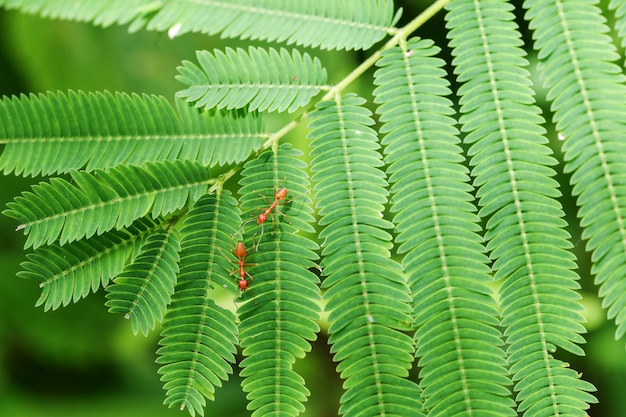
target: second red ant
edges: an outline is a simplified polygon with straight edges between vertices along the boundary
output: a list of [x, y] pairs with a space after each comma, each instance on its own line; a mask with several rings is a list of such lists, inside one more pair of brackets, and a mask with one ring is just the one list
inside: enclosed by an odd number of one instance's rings
[[[258, 251], [258, 248], [263, 236], [264, 232], [264, 225], [268, 218], [269, 215], [274, 222], [274, 212], [278, 213], [284, 216], [286, 215], [279, 210], [277, 206], [282, 204], [286, 204], [285, 200], [286, 200], [288, 193], [288, 189], [285, 187], [275, 190], [274, 195], [274, 199], [271, 203], [263, 194], [256, 193], [263, 197], [269, 206], [268, 208], [263, 210], [256, 218], [257, 224], [261, 226], [261, 235], [258, 241], [255, 246], [255, 250]], [[248, 223], [254, 220], [251, 219], [243, 223], [242, 228]]]
[[245, 270], [245, 266], [252, 266], [257, 264], [245, 263], [245, 259], [247, 255], [247, 251], [245, 246], [243, 242], [237, 242], [235, 250], [235, 255], [238, 259], [239, 267], [239, 274], [240, 278], [238, 282], [238, 285], [241, 291], [245, 291], [248, 286], [248, 281], [246, 278], [247, 276], [251, 280], [253, 279], [251, 275]]
[[274, 200], [270, 203], [264, 195], [263, 198], [270, 204], [268, 208], [263, 212], [258, 215], [257, 220], [257, 224], [261, 225], [261, 235], [258, 243], [257, 241], [256, 249], [258, 252], [258, 246], [263, 236], [264, 230], [264, 224], [266, 221], [268, 216], [271, 216], [273, 223], [274, 219], [274, 215], [271, 210], [273, 210], [280, 214], [285, 215], [277, 207], [282, 202], [286, 199], [288, 192], [288, 188], [284, 187], [275, 191], [274, 196]]
[[[240, 241], [235, 246], [234, 254], [238, 259], [237, 263], [239, 267], [239, 275], [238, 286], [241, 293], [248, 289], [249, 281], [254, 278], [245, 269], [246, 266], [256, 266], [256, 263], [246, 263], [245, 259], [247, 256], [247, 250], [244, 243]], [[219, 251], [223, 253], [221, 254], [232, 263], [235, 263], [228, 258], [222, 251], [218, 246]], [[233, 267], [233, 269], [229, 275], [233, 275], [236, 271]]]

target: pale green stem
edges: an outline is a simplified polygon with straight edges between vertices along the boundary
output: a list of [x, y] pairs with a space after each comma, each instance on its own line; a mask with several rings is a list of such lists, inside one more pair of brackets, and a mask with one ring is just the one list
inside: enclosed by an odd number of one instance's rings
[[[368, 58], [364, 61], [339, 83], [329, 89], [320, 101], [324, 101], [334, 99], [354, 81], [377, 62], [380, 58], [383, 52], [396, 46], [402, 42], [405, 42], [409, 36], [442, 9], [451, 0], [437, 0], [418, 16], [402, 28], [393, 30], [394, 36], [388, 42]], [[260, 152], [270, 147], [276, 146], [281, 138], [298, 125], [300, 121], [309, 111], [303, 113], [300, 117], [291, 121], [278, 131], [270, 135], [268, 139], [262, 146], [259, 151]]]
[[225, 173], [220, 175], [215, 181], [214, 184], [209, 187], [208, 193], [210, 194], [215, 193], [219, 188], [221, 193], [221, 189], [226, 181], [232, 177], [239, 171], [239, 167], [235, 166], [229, 170]]
[[377, 62], [380, 58], [383, 52], [396, 46], [401, 42], [406, 40], [412, 33], [431, 18], [447, 4], [451, 0], [438, 0], [430, 6], [423, 12], [408, 24], [402, 28], [398, 29], [393, 37], [389, 41], [366, 60], [364, 61], [339, 83], [330, 89], [327, 94], [323, 97], [321, 101], [333, 99], [344, 90], [349, 85]]

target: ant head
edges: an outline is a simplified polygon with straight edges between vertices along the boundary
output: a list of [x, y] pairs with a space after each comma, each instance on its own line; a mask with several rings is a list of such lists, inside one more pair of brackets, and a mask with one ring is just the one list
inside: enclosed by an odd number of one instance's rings
[[243, 242], [238, 242], [236, 245], [235, 251], [235, 255], [239, 258], [244, 258], [246, 255], [246, 248]]
[[267, 219], [267, 215], [265, 213], [261, 213], [258, 215], [257, 222], [259, 224], [263, 224]]
[[238, 284], [241, 291], [245, 291], [246, 290], [248, 285], [248, 281], [245, 279], [243, 278], [239, 280]]

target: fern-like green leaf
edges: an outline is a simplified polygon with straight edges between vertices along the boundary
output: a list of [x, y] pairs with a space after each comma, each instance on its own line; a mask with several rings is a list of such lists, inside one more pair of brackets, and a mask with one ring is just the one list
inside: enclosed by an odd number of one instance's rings
[[92, 173], [87, 172], [71, 171], [72, 180], [75, 184], [60, 178], [53, 178], [47, 183], [43, 182], [32, 187], [32, 192], [26, 192], [11, 202], [3, 214], [21, 221], [18, 230], [23, 229], [28, 236], [25, 246], [35, 248], [44, 244], [50, 244], [59, 239], [60, 245], [110, 230], [129, 226], [133, 221], [149, 214], [154, 218], [171, 213], [198, 199], [207, 189], [207, 184], [213, 181], [207, 168], [200, 164], [189, 161], [164, 161], [143, 166], [121, 165], [109, 171], [97, 170]]
[[240, 221], [240, 213], [237, 207], [237, 202], [226, 190], [213, 195], [205, 195], [196, 202], [186, 216], [180, 233], [181, 237], [180, 271], [171, 304], [164, 319], [157, 362], [162, 365], [159, 371], [167, 391], [165, 404], [187, 410], [193, 416], [197, 413], [203, 416], [206, 399], [213, 400], [215, 388], [221, 386], [221, 380], [227, 380], [235, 360], [237, 333], [234, 314], [215, 303], [213, 295], [216, 286], [234, 289], [234, 281], [229, 276], [230, 263], [226, 256]]
[[37, 14], [44, 17], [92, 22], [96, 25], [105, 27], [115, 24], [123, 24], [132, 23], [131, 28], [138, 29], [144, 25], [143, 21], [148, 13], [155, 11], [159, 3], [152, 0], [102, 0], [74, 1], [70, 2], [62, 1], [20, 0], [0, 0], [0, 5], [9, 9], [15, 8], [27, 13]]
[[282, 42], [325, 49], [367, 49], [386, 35], [388, 30], [399, 18], [399, 14], [394, 16], [393, 4], [392, 0], [346, 0], [339, 2], [335, 0], [303, 0], [296, 2], [287, 2], [280, 0], [208, 0], [200, 2], [191, 0], [166, 1], [158, 14], [150, 22], [147, 28], [163, 31], [179, 26], [177, 33], [181, 34], [189, 31], [213, 34], [221, 33], [223, 38], [233, 38]]
[[[507, 353], [517, 394], [518, 411], [526, 416], [571, 414], [583, 416], [594, 397], [587, 392], [595, 389], [561, 361], [551, 358], [556, 347], [578, 354], [584, 353], [577, 344], [584, 342], [580, 298], [573, 290], [579, 288], [571, 246], [559, 201], [558, 183], [551, 178], [556, 173], [549, 166], [557, 164], [547, 146], [540, 109], [535, 105], [521, 39], [514, 22], [513, 7], [508, 1], [477, 2], [469, 0], [453, 0], [446, 6], [450, 43], [453, 48], [455, 71], [464, 84], [459, 89], [463, 130], [468, 133], [464, 141], [470, 145], [471, 165], [481, 209], [478, 215], [488, 219], [486, 237], [497, 279], [504, 280], [500, 289], [501, 314], [508, 348]], [[533, 401], [540, 396], [545, 401]]]
[[626, 0], [611, 0], [609, 4], [609, 8], [615, 11], [615, 27], [618, 31], [618, 35], [621, 39], [621, 43], [622, 47], [626, 46]]
[[394, 221], [398, 234], [399, 252], [404, 252], [403, 264], [412, 289], [416, 331], [417, 354], [420, 358], [420, 373], [425, 407], [431, 416], [493, 415], [498, 416], [516, 415], [510, 395], [502, 336], [498, 330], [498, 312], [488, 284], [491, 279], [481, 238], [476, 232], [480, 229], [470, 193], [468, 171], [459, 163], [462, 159], [451, 102], [445, 97], [450, 95], [442, 60], [432, 57], [440, 50], [430, 41], [411, 40], [404, 48], [398, 47], [385, 51], [377, 64], [380, 68], [375, 74], [375, 95], [383, 127], [386, 161], [389, 165]]
[[[588, 239], [587, 247], [592, 253], [592, 273], [596, 274], [596, 283], [601, 286], [599, 292], [610, 318], [615, 318], [617, 326], [616, 337], [622, 337], [626, 331], [626, 293], [618, 289], [626, 285], [626, 188], [623, 184], [626, 177], [626, 162], [623, 157], [626, 140], [624, 125], [626, 118], [626, 79], [621, 68], [611, 62], [620, 59], [612, 43], [600, 11], [592, 1], [576, 0], [564, 5], [560, 0], [542, 2], [527, 1], [529, 25], [534, 30], [535, 48], [538, 49], [544, 83], [549, 88], [548, 97], [551, 101], [557, 129], [564, 138], [565, 170], [572, 173], [573, 193], [578, 196], [579, 214], [583, 228], [583, 238]], [[582, 21], [578, 16], [586, 16]]]
[[107, 287], [107, 305], [111, 313], [122, 313], [126, 319], [130, 319], [133, 333], [137, 334], [140, 330], [145, 336], [162, 321], [167, 307], [170, 303], [178, 271], [180, 245], [176, 229], [172, 227], [166, 230], [158, 230], [149, 236], [135, 259], [123, 272], [116, 277], [113, 284]]
[[198, 161], [205, 165], [225, 164], [242, 161], [261, 146], [264, 140], [262, 121], [255, 113], [219, 111], [200, 112], [182, 101], [177, 99], [178, 117], [164, 97], [103, 93], [70, 92], [66, 95], [62, 93], [5, 98], [0, 101], [0, 143], [7, 144], [0, 158], [0, 167], [4, 172], [27, 176], [46, 175], [84, 168], [89, 171], [100, 168], [109, 168], [122, 163], [139, 165], [149, 162], [179, 159]]
[[42, 247], [27, 255], [27, 260], [20, 265], [24, 269], [17, 273], [19, 277], [38, 280], [42, 292], [35, 306], [43, 305], [45, 311], [67, 305], [87, 296], [91, 292], [96, 292], [101, 286], [106, 287], [111, 279], [121, 272], [129, 261], [133, 259], [147, 235], [160, 225], [147, 218], [141, 218], [126, 229], [110, 231], [99, 236], [95, 236], [88, 240], [81, 240], [62, 246], [54, 245]]
[[197, 57], [200, 67], [189, 61], [184, 61], [182, 66], [178, 68], [179, 74], [177, 79], [190, 87], [178, 92], [179, 96], [191, 102], [195, 102], [195, 107], [237, 109], [246, 107], [251, 111], [265, 111], [292, 112], [305, 105], [323, 88], [326, 81], [326, 72], [317, 58], [313, 59], [306, 53], [302, 54], [295, 49], [290, 53], [284, 49], [277, 51], [272, 48], [268, 50], [251, 47], [246, 51], [239, 48], [235, 50], [228, 48], [223, 52], [216, 50], [212, 53], [205, 51], [197, 51]]
[[0, 6], [10, 9], [19, 9], [25, 12], [39, 14], [46, 17], [86, 21], [90, 21], [97, 25], [108, 26], [112, 24], [130, 24], [129, 30], [133, 32], [145, 27], [152, 30], [169, 31], [171, 37], [192, 31], [214, 35], [220, 33], [225, 38], [233, 38], [282, 42], [325, 49], [367, 49], [384, 37], [400, 17], [400, 13], [394, 13], [392, 0], [344, 0], [340, 2], [333, 0], [301, 0], [297, 2], [285, 2], [281, 0], [176, 0], [166, 1], [144, 0], [93, 0], [77, 2], [30, 0], [0, 0]]
[[[258, 214], [260, 208], [270, 206], [260, 194], [272, 200], [276, 189], [286, 187], [289, 195], [279, 206], [273, 214], [273, 220], [269, 220], [262, 235], [255, 220], [247, 223], [246, 237], [257, 233], [258, 251], [251, 251], [246, 261], [255, 264], [248, 268], [252, 277], [249, 288], [245, 294], [247, 302], [239, 307], [240, 325], [240, 342], [245, 358], [241, 363], [242, 386], [250, 401], [248, 407], [254, 410], [252, 416], [295, 416], [304, 411], [304, 404], [309, 394], [302, 377], [292, 369], [296, 358], [303, 358], [311, 348], [309, 341], [314, 340], [319, 329], [316, 322], [320, 317], [320, 299], [319, 280], [309, 269], [315, 267], [317, 244], [298, 233], [313, 231], [310, 223], [314, 220], [307, 188], [306, 166], [301, 159], [302, 153], [284, 145], [274, 150], [268, 150], [246, 164], [241, 177], [242, 208], [252, 215]], [[246, 239], [246, 246], [252, 247], [253, 239]]]
[[409, 290], [401, 268], [390, 256], [391, 236], [386, 230], [394, 226], [382, 218], [387, 193], [385, 176], [380, 168], [383, 164], [375, 132], [370, 127], [373, 123], [369, 112], [363, 105], [366, 101], [356, 95], [350, 95], [320, 103], [310, 115], [310, 143], [317, 203], [321, 217], [320, 224], [325, 226], [319, 237], [323, 240], [322, 265], [329, 324], [329, 340], [346, 390], [341, 399], [340, 414], [347, 416], [420, 415], [421, 406], [417, 385], [406, 379], [413, 360], [414, 344], [411, 338], [400, 330], [408, 330], [410, 323]]

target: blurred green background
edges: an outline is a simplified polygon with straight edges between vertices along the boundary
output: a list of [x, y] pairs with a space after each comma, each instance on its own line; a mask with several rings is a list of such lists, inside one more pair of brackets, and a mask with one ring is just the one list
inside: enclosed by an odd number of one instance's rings
[[[16, 278], [20, 263], [24, 258], [22, 233], [14, 232], [16, 223], [0, 215], [0, 294], [0, 417], [111, 416], [183, 416], [188, 414], [161, 406], [164, 396], [155, 362], [158, 331], [149, 337], [133, 336], [128, 322], [106, 311], [102, 292], [48, 314], [33, 306], [40, 292], [37, 283]], [[129, 35], [124, 27], [98, 28], [88, 24], [47, 20], [0, 9], [0, 95], [43, 92], [51, 90], [120, 91], [163, 95], [171, 100], [175, 91], [183, 86], [174, 79], [177, 65], [183, 60], [195, 60], [195, 50], [241, 44], [200, 35], [186, 35], [171, 41], [165, 34], [144, 31]], [[599, 389], [600, 404], [592, 406], [589, 414], [593, 416], [623, 415], [626, 399], [622, 394], [626, 379], [626, 354], [623, 341], [614, 341], [614, 326], [606, 321], [589, 272], [589, 255], [585, 253], [578, 229], [572, 226], [573, 244], [580, 260], [583, 292], [589, 331], [585, 358], [564, 357]], [[311, 393], [306, 416], [327, 417], [336, 415], [341, 388], [324, 335], [320, 335], [308, 357], [297, 363], [298, 370], [304, 375]], [[233, 377], [216, 394], [216, 401], [208, 405], [205, 416], [249, 415], [235, 368]], [[339, 80], [363, 58], [359, 53], [316, 53], [328, 70], [331, 83]], [[0, 207], [39, 180], [11, 177], [0, 177]], [[442, 14], [420, 30], [420, 36], [433, 38], [440, 46], [445, 47]], [[371, 74], [367, 74], [352, 88], [367, 98], [371, 93]], [[573, 198], [562, 198], [570, 224], [577, 225]], [[431, 2], [407, 1], [402, 4], [408, 17]], [[568, 179], [560, 175], [559, 179], [567, 196]], [[557, 158], [561, 157], [556, 140], [553, 144]], [[268, 124], [280, 124], [280, 119], [270, 119]], [[302, 130], [292, 137], [305, 138]]]

